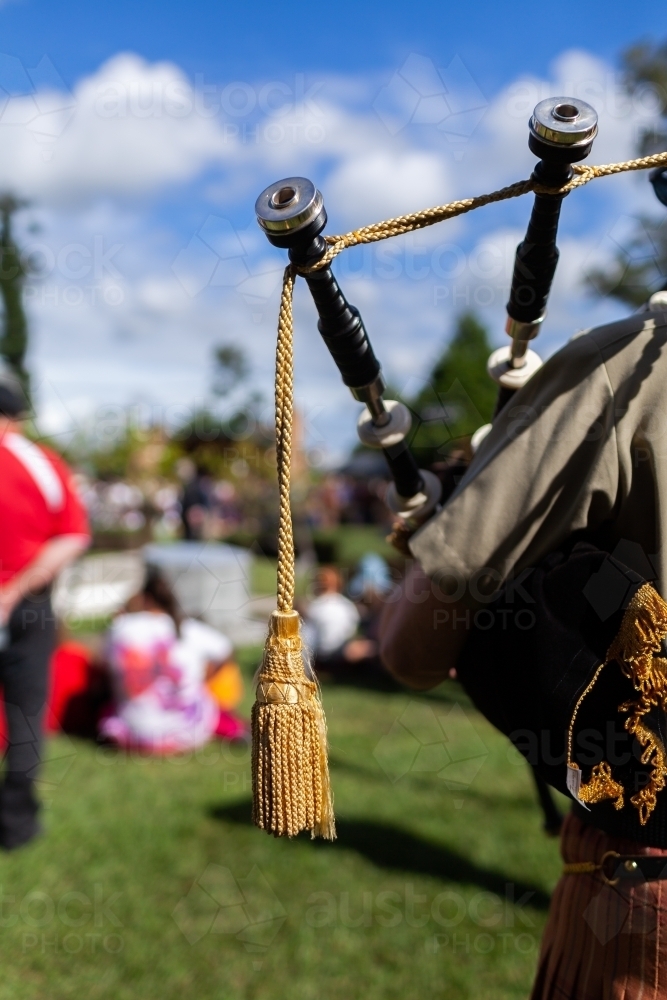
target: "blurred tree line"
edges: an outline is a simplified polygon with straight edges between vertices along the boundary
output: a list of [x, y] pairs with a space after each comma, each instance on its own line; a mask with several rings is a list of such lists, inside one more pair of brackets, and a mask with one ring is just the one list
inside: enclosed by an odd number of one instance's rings
[[[626, 245], [616, 253], [610, 267], [590, 269], [587, 277], [596, 294], [611, 296], [634, 307], [642, 305], [652, 293], [664, 287], [667, 279], [667, 215], [644, 215], [638, 221]], [[641, 97], [649, 88], [657, 100], [658, 118], [654, 127], [643, 129], [638, 136], [636, 153], [641, 156], [667, 150], [667, 42], [656, 43], [642, 42], [631, 47], [623, 54], [621, 60], [625, 89], [631, 97]], [[667, 197], [667, 179], [661, 183]]]
[[[152, 474], [174, 479], [179, 460], [188, 458], [200, 474], [232, 480], [243, 480], [250, 476], [270, 479], [274, 472], [273, 430], [263, 422], [263, 399], [258, 393], [243, 388], [252, 370], [244, 350], [231, 343], [222, 343], [213, 348], [210, 403], [194, 410], [177, 426], [146, 425], [138, 421], [131, 409], [120, 414], [117, 407], [110, 407], [108, 417], [102, 409], [94, 426], [82, 428], [67, 448], [67, 457], [96, 479], [111, 480], [126, 477], [141, 479], [149, 467]], [[217, 401], [224, 401], [222, 409]]]
[[457, 318], [452, 338], [433, 365], [422, 390], [413, 398], [404, 400], [414, 414], [411, 445], [421, 466], [428, 467], [447, 460], [453, 453], [461, 450], [466, 451], [469, 438], [477, 428], [491, 419], [497, 392], [496, 384], [489, 378], [486, 368], [487, 361], [492, 349], [486, 329], [472, 312], [465, 312]]
[[22, 299], [23, 285], [26, 273], [19, 249], [13, 237], [12, 226], [13, 217], [16, 211], [25, 204], [8, 194], [0, 197], [0, 295], [3, 307], [2, 325], [0, 335], [0, 354], [5, 361], [8, 367], [19, 380], [25, 392], [29, 395], [29, 377], [25, 365], [25, 360], [28, 344], [28, 328]]
[[[412, 444], [420, 463], [426, 467], [441, 462], [465, 447], [469, 436], [481, 425], [491, 419], [497, 389], [486, 373], [486, 363], [491, 350], [486, 331], [474, 314], [466, 313], [458, 318], [451, 340], [430, 371], [425, 388], [413, 398], [404, 400], [416, 416]], [[649, 296], [667, 284], [667, 214], [640, 217], [624, 249], [620, 249], [607, 267], [590, 270], [586, 276], [595, 294], [614, 297], [634, 307], [644, 304]], [[624, 88], [631, 97], [640, 97], [649, 87], [657, 100], [658, 120], [651, 128], [644, 128], [637, 138], [637, 155], [646, 155], [667, 149], [667, 42], [655, 43], [643, 42], [628, 48], [621, 58]], [[667, 170], [662, 187], [667, 198]]]

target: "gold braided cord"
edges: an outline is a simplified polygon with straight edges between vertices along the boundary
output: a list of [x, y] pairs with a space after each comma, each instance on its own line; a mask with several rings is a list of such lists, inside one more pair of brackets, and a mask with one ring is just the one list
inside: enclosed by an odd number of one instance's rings
[[279, 611], [286, 612], [293, 610], [295, 580], [293, 530], [290, 502], [291, 452], [293, 416], [293, 339], [292, 298], [295, 275], [293, 267], [289, 264], [284, 273], [279, 319], [276, 358], [275, 399], [276, 450], [279, 493], [279, 509], [277, 591], [277, 606]]
[[299, 269], [299, 273], [308, 273], [325, 267], [346, 248], [358, 245], [380, 241], [395, 236], [422, 229], [469, 212], [486, 205], [518, 197], [530, 192], [541, 194], [565, 195], [597, 178], [623, 172], [640, 170], [667, 165], [667, 151], [637, 159], [602, 165], [573, 165], [574, 177], [566, 184], [558, 188], [551, 188], [540, 184], [532, 178], [514, 183], [491, 193], [452, 202], [369, 225], [345, 234], [324, 237], [330, 248], [322, 258], [308, 268]]
[[253, 817], [256, 825], [278, 836], [295, 836], [307, 828], [313, 836], [335, 839], [335, 824], [327, 756], [327, 731], [318, 685], [305, 671], [304, 644], [299, 631], [299, 616], [293, 609], [295, 582], [293, 530], [290, 505], [290, 485], [293, 418], [293, 346], [292, 293], [296, 273], [290, 264], [285, 270], [276, 351], [275, 410], [279, 505], [277, 590], [277, 609], [271, 617], [262, 663], [257, 676], [256, 698], [251, 717], [252, 741]]
[[602, 869], [602, 866], [593, 862], [585, 862], [573, 862], [564, 864], [562, 871], [562, 875], [581, 874], [592, 874]]
[[567, 762], [568, 766], [578, 769], [578, 764], [574, 761], [572, 756], [573, 736], [574, 727], [579, 710], [584, 700], [595, 685], [598, 679], [600, 674], [606, 665], [606, 661], [598, 666], [592, 679], [577, 700], [569, 725], [567, 741]]
[[307, 268], [299, 269], [299, 273], [305, 274], [325, 267], [343, 250], [356, 245], [371, 243], [425, 228], [466, 213], [489, 204], [517, 197], [536, 189], [536, 185], [530, 179], [515, 183], [490, 194], [452, 202], [442, 206], [434, 207], [369, 225], [342, 235], [324, 237], [329, 246], [325, 254], [314, 264]]

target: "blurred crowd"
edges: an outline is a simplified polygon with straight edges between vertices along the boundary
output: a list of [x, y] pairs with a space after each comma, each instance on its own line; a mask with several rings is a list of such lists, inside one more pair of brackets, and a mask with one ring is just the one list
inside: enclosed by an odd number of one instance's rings
[[[134, 752], [162, 756], [192, 751], [213, 739], [249, 741], [249, 724], [241, 713], [245, 689], [228, 632], [241, 644], [249, 641], [243, 609], [251, 603], [250, 554], [238, 544], [275, 556], [277, 498], [271, 450], [256, 442], [254, 452], [218, 450], [203, 461], [176, 451], [169, 465], [169, 439], [158, 429], [128, 438], [130, 445], [102, 470], [89, 460], [71, 468], [56, 451], [26, 435], [27, 398], [17, 379], [0, 378], [0, 463], [3, 475], [0, 527], [0, 675], [1, 686], [0, 739], [6, 754], [5, 782], [0, 785], [0, 846], [12, 849], [30, 841], [41, 831], [35, 785], [42, 754], [42, 729], [91, 738]], [[296, 454], [294, 485], [295, 535], [303, 582], [310, 575], [310, 583], [298, 604], [315, 671], [322, 681], [393, 686], [380, 663], [377, 637], [380, 613], [393, 588], [389, 566], [380, 555], [367, 551], [346, 580], [336, 551], [337, 527], [346, 524], [365, 526], [384, 521], [382, 467], [364, 455], [355, 456], [346, 468], [334, 473], [316, 473], [300, 450]], [[87, 621], [90, 634], [85, 643], [68, 633], [65, 623], [78, 615]], [[264, 632], [266, 616], [255, 622], [254, 641]], [[105, 554], [85, 556], [91, 545]], [[207, 544], [225, 539], [237, 545]]]
[[[178, 464], [179, 481], [164, 480], [144, 482], [118, 478], [100, 479], [78, 472], [76, 477], [79, 491], [86, 508], [97, 547], [107, 549], [135, 547], [151, 540], [164, 541], [180, 538], [191, 540], [224, 540], [236, 535], [259, 539], [261, 548], [275, 526], [275, 488], [272, 483], [255, 479], [250, 483], [215, 477], [206, 468], [197, 467], [187, 458]], [[330, 529], [342, 524], [387, 524], [387, 514], [383, 502], [386, 480], [378, 476], [367, 479], [359, 479], [344, 472], [332, 472], [321, 475], [297, 494], [296, 519], [301, 528], [313, 530]]]
[[320, 566], [315, 575], [312, 598], [298, 603], [304, 621], [303, 632], [307, 644], [313, 655], [315, 670], [321, 680], [389, 686], [391, 682], [379, 658], [378, 637], [379, 619], [386, 600], [393, 588], [390, 568], [385, 560], [377, 553], [368, 553], [361, 558], [355, 571], [346, 588], [341, 570], [335, 565]]

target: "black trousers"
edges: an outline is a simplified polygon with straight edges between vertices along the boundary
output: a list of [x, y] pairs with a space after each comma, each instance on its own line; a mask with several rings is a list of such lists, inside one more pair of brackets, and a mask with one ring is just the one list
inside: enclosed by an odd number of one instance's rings
[[47, 701], [49, 659], [55, 644], [55, 623], [48, 591], [22, 600], [13, 611], [8, 624], [7, 639], [0, 653], [0, 684], [3, 690], [9, 742], [5, 755], [4, 783], [0, 788], [0, 846], [10, 849], [30, 840], [39, 830], [37, 815], [39, 806], [34, 792], [34, 782], [41, 761], [44, 717]]

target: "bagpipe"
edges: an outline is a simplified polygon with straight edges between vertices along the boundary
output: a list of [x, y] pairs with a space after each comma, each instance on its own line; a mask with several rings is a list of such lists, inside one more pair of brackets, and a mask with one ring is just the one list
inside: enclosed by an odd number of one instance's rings
[[[528, 144], [538, 161], [530, 178], [498, 191], [364, 227], [342, 236], [324, 236], [327, 219], [323, 196], [309, 179], [290, 176], [267, 187], [255, 202], [257, 221], [272, 245], [289, 251], [281, 298], [276, 359], [276, 443], [280, 502], [277, 610], [272, 614], [253, 712], [253, 811], [255, 824], [277, 835], [293, 835], [304, 829], [331, 839], [335, 833], [326, 744], [326, 727], [318, 688], [299, 631], [299, 617], [294, 608], [294, 553], [289, 491], [293, 396], [293, 339], [292, 294], [297, 275], [305, 280], [318, 313], [318, 330], [346, 386], [363, 407], [356, 426], [362, 444], [383, 451], [392, 481], [384, 499], [407, 537], [437, 512], [443, 499], [441, 481], [432, 471], [420, 469], [408, 445], [412, 414], [402, 402], [384, 398], [386, 384], [359, 310], [348, 302], [332, 270], [332, 260], [347, 247], [377, 241], [433, 225], [482, 206], [532, 192], [534, 200], [525, 238], [517, 248], [507, 310], [506, 330], [511, 343], [492, 352], [487, 371], [499, 386], [494, 420], [543, 364], [530, 345], [541, 329], [558, 260], [557, 233], [563, 200], [570, 192], [599, 176], [653, 167], [652, 181], [659, 198], [667, 203], [667, 152], [623, 163], [592, 167], [581, 165], [591, 151], [598, 127], [596, 111], [579, 99], [559, 97], [540, 101], [530, 118]], [[535, 724], [535, 712], [526, 696], [516, 712], [499, 710], [508, 701], [499, 682], [487, 683], [491, 667], [511, 685], [522, 685], [541, 706], [538, 728], [562, 732], [567, 747], [567, 776], [544, 763], [540, 753], [531, 762], [545, 780], [589, 804], [613, 798], [619, 809], [623, 790], [600, 763], [586, 784], [572, 747], [572, 712], [576, 718], [597, 667], [609, 661], [610, 627], [589, 634], [590, 655], [579, 664], [560, 700], [549, 695], [558, 685], [558, 664], [551, 661], [542, 690], [505, 670], [490, 646], [491, 635], [466, 657], [459, 677], [479, 708], [507, 735]], [[644, 581], [633, 579], [622, 617], [649, 607], [650, 626], [641, 656], [660, 646], [663, 610], [647, 598]], [[568, 552], [563, 561], [576, 583], [607, 557], [577, 551], [573, 562]], [[654, 769], [653, 798], [667, 778], [667, 758], [663, 756]], [[565, 632], [574, 617], [582, 629], [585, 613], [565, 608]], [[492, 426], [487, 424], [473, 435], [472, 448], [477, 448]], [[544, 574], [562, 568], [562, 559], [537, 576], [544, 591]], [[650, 813], [648, 792], [642, 799], [642, 823]], [[655, 739], [643, 743], [655, 757], [661, 753]], [[535, 634], [525, 653], [527, 664], [535, 654]], [[482, 657], [490, 668], [481, 672], [477, 665]], [[561, 582], [566, 590], [573, 584], [569, 576]], [[513, 656], [505, 643], [503, 656]]]
[[[328, 219], [321, 193], [306, 178], [292, 177], [273, 183], [260, 194], [255, 207], [258, 222], [272, 245], [289, 250], [290, 263], [304, 276], [318, 313], [318, 330], [352, 396], [365, 405], [356, 427], [362, 444], [383, 450], [393, 482], [384, 499], [392, 513], [412, 527], [429, 518], [440, 501], [441, 482], [431, 471], [419, 469], [407, 443], [412, 421], [408, 408], [401, 402], [384, 399], [385, 381], [359, 311], [348, 303], [328, 263], [314, 270], [330, 248], [322, 235]], [[563, 194], [536, 193], [525, 238], [517, 249], [507, 312], [506, 329], [512, 344], [494, 351], [489, 359], [489, 373], [499, 386], [496, 413], [541, 365], [540, 357], [528, 347], [541, 328], [558, 260], [556, 239]], [[540, 158], [531, 176], [536, 185], [559, 190], [573, 178], [572, 164], [588, 157], [597, 131], [597, 113], [585, 102], [558, 98], [541, 101], [530, 120], [529, 148]], [[473, 443], [479, 445], [486, 426]]]

